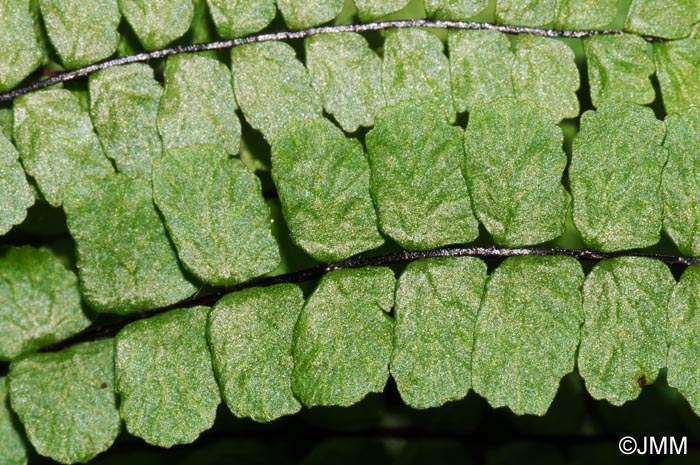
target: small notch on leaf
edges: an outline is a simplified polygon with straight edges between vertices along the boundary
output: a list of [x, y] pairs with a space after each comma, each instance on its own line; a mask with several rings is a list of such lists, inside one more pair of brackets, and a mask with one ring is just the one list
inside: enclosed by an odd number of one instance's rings
[[637, 378], [637, 383], [641, 389], [647, 385], [647, 379], [645, 375], [641, 375], [641, 376]]

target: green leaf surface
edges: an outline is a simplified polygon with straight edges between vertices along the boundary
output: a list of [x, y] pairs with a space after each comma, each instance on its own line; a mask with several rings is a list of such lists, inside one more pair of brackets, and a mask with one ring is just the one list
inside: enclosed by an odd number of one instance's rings
[[32, 189], [28, 183], [23, 169], [19, 161], [19, 154], [10, 141], [0, 131], [0, 235], [7, 233], [13, 226], [22, 222], [26, 217], [28, 208], [34, 204], [35, 200]]
[[507, 406], [517, 415], [528, 414], [543, 415], [553, 400], [562, 377], [573, 370], [575, 354], [579, 341], [579, 328], [583, 320], [581, 305], [581, 293], [584, 277], [580, 263], [569, 257], [546, 257], [524, 256], [506, 259], [490, 276], [476, 324], [472, 361], [472, 382], [475, 391], [487, 399], [492, 408]]
[[470, 120], [465, 135], [465, 156], [462, 167], [478, 220], [485, 226], [497, 244], [512, 247], [541, 243], [559, 236], [565, 231], [565, 218], [571, 198], [560, 182], [568, 159], [562, 149], [563, 137], [561, 129], [554, 124], [545, 112], [529, 104], [511, 99], [501, 99], [476, 107], [470, 114]]
[[360, 21], [365, 22], [375, 21], [385, 16], [398, 11], [409, 5], [410, 0], [354, 0], [354, 1]]
[[632, 0], [625, 24], [625, 31], [669, 39], [677, 39], [687, 37], [691, 32], [691, 26], [700, 20], [700, 3], [696, 0]]
[[697, 310], [700, 305], [700, 266], [689, 266], [683, 273], [671, 296], [668, 306], [668, 329], [667, 336], [669, 345], [667, 363], [667, 381], [669, 386], [677, 388], [686, 399], [695, 413], [700, 415], [700, 359], [696, 356], [700, 352], [699, 341], [697, 335], [700, 328], [700, 314]]
[[283, 284], [272, 287], [249, 289], [229, 294], [217, 302], [209, 317], [208, 336], [213, 358], [214, 368], [221, 387], [222, 394], [232, 413], [238, 417], [249, 417], [256, 421], [267, 422], [298, 412], [301, 406], [292, 393], [291, 378], [293, 365], [292, 348], [294, 327], [304, 303], [303, 295], [299, 287], [289, 284]]
[[271, 23], [274, 18], [276, 13], [275, 0], [207, 0], [207, 4], [212, 18], [215, 24], [217, 32], [224, 38], [229, 39], [240, 37], [259, 31]]
[[23, 425], [28, 438], [38, 453], [65, 464], [88, 461], [110, 447], [120, 432], [120, 419], [114, 389], [113, 339], [103, 339], [98, 341], [77, 344], [59, 352], [34, 354], [15, 362], [11, 365], [8, 380], [11, 404]]
[[68, 189], [81, 183], [86, 176], [104, 176], [113, 172], [112, 165], [104, 155], [99, 140], [94, 132], [88, 113], [81, 108], [78, 98], [68, 90], [54, 89], [28, 94], [17, 98], [14, 103], [14, 139], [26, 172], [33, 177], [46, 200], [53, 206], [61, 206]]
[[647, 42], [640, 37], [632, 35], [622, 35], [620, 36], [596, 36], [585, 40], [584, 45], [587, 59], [591, 98], [593, 103], [597, 107], [607, 101], [624, 102], [642, 104], [650, 104], [655, 98], [655, 92], [649, 78], [655, 71], [654, 63], [647, 53]]
[[0, 134], [4, 135], [7, 139], [11, 141], [13, 137], [12, 133], [13, 131], [13, 123], [14, 117], [12, 108], [0, 108]]
[[382, 245], [384, 241], [377, 229], [377, 218], [369, 191], [369, 166], [361, 144], [357, 140], [346, 138], [341, 130], [325, 119], [318, 119], [311, 122], [287, 126], [272, 145], [272, 174], [280, 199], [285, 220], [294, 243], [319, 261], [330, 262], [341, 260], [356, 254]]
[[9, 403], [8, 392], [6, 384], [6, 377], [0, 377], [0, 463], [7, 465], [27, 465], [27, 450], [18, 427], [15, 423]]
[[277, 0], [277, 5], [287, 25], [291, 29], [303, 29], [307, 28], [331, 21], [341, 13], [344, 4], [344, 0]]
[[283, 274], [319, 265], [319, 262], [311, 257], [292, 242], [287, 224], [283, 216], [279, 198], [275, 199], [266, 199], [265, 202], [270, 209], [271, 217], [272, 234], [278, 243], [281, 257], [279, 266], [270, 275], [270, 276]]
[[120, 413], [129, 432], [151, 444], [164, 447], [194, 442], [200, 434], [213, 426], [220, 399], [219, 387], [215, 378], [206, 337], [207, 316], [209, 307], [197, 307], [172, 310], [164, 314], [131, 323], [123, 328], [115, 337], [115, 371], [116, 391], [120, 397]]
[[184, 266], [202, 281], [214, 285], [229, 286], [243, 282], [273, 270], [278, 266], [280, 259], [278, 246], [271, 233], [271, 220], [269, 208], [265, 204], [258, 178], [246, 168], [238, 158], [229, 158], [219, 146], [200, 146], [168, 151], [164, 157], [154, 163], [153, 186], [154, 201], [164, 218], [167, 229]]
[[655, 43], [653, 47], [656, 66], [656, 72], [659, 82], [663, 102], [666, 112], [670, 114], [683, 112], [693, 106], [700, 107], [700, 80], [696, 79], [700, 72], [700, 37], [681, 40]]
[[618, 13], [619, 5], [619, 0], [557, 0], [558, 4], [558, 9], [557, 20], [555, 25], [557, 28], [574, 30], [579, 29], [602, 29], [609, 26], [615, 19]]
[[374, 129], [367, 134], [366, 141], [371, 171], [370, 184], [381, 230], [406, 249], [430, 249], [449, 244], [470, 242], [478, 236], [478, 225], [473, 214], [468, 190], [460, 171], [460, 164], [464, 157], [461, 128], [450, 126], [439, 108], [429, 105], [419, 106], [406, 102], [399, 105], [388, 107], [379, 113]]
[[411, 263], [401, 275], [396, 292], [394, 346], [391, 364], [391, 373], [396, 382], [403, 401], [408, 405], [417, 408], [437, 407], [449, 401], [458, 400], [466, 396], [471, 386], [471, 358], [475, 324], [486, 282], [486, 265], [480, 259], [469, 257], [453, 258], [434, 258]]
[[77, 277], [73, 272], [65, 268], [60, 259], [46, 248], [36, 249], [30, 246], [22, 247], [8, 247], [0, 252], [0, 301], [4, 302], [0, 307], [0, 360], [11, 360], [22, 354], [35, 351], [42, 347], [65, 339], [77, 333], [90, 325], [91, 321], [82, 309]]
[[26, 0], [0, 0], [0, 92], [10, 90], [18, 84], [40, 65], [45, 53], [38, 41], [35, 32], [29, 4]]
[[496, 20], [501, 24], [532, 27], [544, 26], [554, 22], [556, 17], [558, 2], [561, 0], [497, 0], [496, 5]]
[[477, 105], [487, 103], [497, 98], [506, 97], [514, 97], [514, 93], [511, 75], [511, 70], [515, 56], [510, 50], [510, 41], [505, 34], [495, 31], [453, 31], [448, 34], [448, 46], [450, 54], [451, 78], [451, 84], [455, 107], [458, 112], [470, 111]]
[[665, 133], [664, 123], [656, 119], [651, 109], [634, 105], [609, 103], [603, 105], [596, 111], [588, 111], [581, 118], [580, 130], [573, 142], [573, 153], [569, 174], [573, 202], [573, 219], [586, 244], [594, 249], [608, 252], [650, 246], [659, 242], [662, 216], [662, 208], [660, 195], [661, 173], [667, 158], [666, 150], [661, 146]]
[[355, 132], [359, 126], [372, 126], [375, 115], [385, 104], [381, 81], [381, 60], [362, 36], [356, 33], [317, 35], [306, 39], [305, 46], [307, 67], [314, 87], [321, 97], [326, 111], [331, 114], [346, 132]]
[[93, 123], [105, 154], [114, 161], [118, 171], [132, 178], [151, 179], [151, 162], [161, 156], [162, 146], [157, 126], [157, 115], [159, 103], [163, 92], [162, 88], [154, 78], [153, 69], [146, 64], [131, 64], [123, 66], [108, 68], [91, 75], [89, 79], [90, 109]]
[[399, 29], [388, 32], [384, 47], [384, 59], [382, 69], [382, 83], [388, 106], [404, 101], [414, 104], [433, 104], [441, 109], [452, 123], [455, 118], [455, 113], [450, 86], [450, 69], [449, 62], [443, 51], [443, 43], [434, 35], [424, 30], [414, 29]]
[[321, 99], [311, 86], [311, 78], [301, 62], [297, 59], [293, 47], [282, 42], [264, 42], [232, 48], [231, 55], [234, 88], [236, 98], [246, 119], [254, 129], [261, 131], [266, 140], [271, 143], [284, 126], [292, 122], [307, 121], [321, 116], [322, 108]]
[[656, 378], [659, 370], [665, 366], [667, 349], [666, 338], [668, 302], [676, 282], [667, 266], [659, 261], [647, 258], [633, 257], [621, 257], [599, 262], [588, 275], [584, 284], [583, 299], [584, 322], [578, 356], [578, 370], [585, 381], [588, 392], [596, 399], [605, 399], [613, 405], [620, 405], [637, 397], [644, 385], [652, 383]]
[[120, 10], [145, 49], [152, 50], [163, 48], [186, 33], [189, 28], [194, 16], [194, 5], [192, 0], [118, 0]]
[[464, 20], [480, 13], [486, 9], [489, 4], [489, 0], [425, 0], [425, 7], [427, 16], [431, 18], [446, 20]]
[[576, 94], [580, 84], [579, 72], [576, 66], [574, 52], [569, 46], [562, 42], [543, 37], [522, 35], [517, 38], [515, 59], [513, 64], [512, 73], [513, 86], [515, 95], [518, 99], [531, 102], [550, 113], [555, 122], [568, 118], [573, 118], [579, 115], [579, 104]]
[[86, 2], [82, 0], [38, 0], [41, 12], [42, 20], [49, 38], [63, 65], [68, 68], [78, 68], [108, 58], [116, 51], [119, 38], [119, 34], [117, 30], [121, 17], [116, 0], [101, 0], [97, 2]]
[[[174, 304], [193, 294], [196, 288], [183, 274], [164, 227], [152, 201], [151, 187], [144, 181], [130, 179], [117, 174], [103, 179], [89, 179], [73, 189], [64, 206], [71, 235], [76, 242], [82, 295], [86, 302], [96, 311], [126, 314]], [[108, 215], [104, 212], [114, 212]]]
[[158, 127], [165, 150], [176, 149], [201, 144], [219, 145], [230, 154], [237, 154], [240, 148], [241, 126], [235, 111], [237, 107], [231, 83], [231, 74], [225, 65], [211, 58], [194, 55], [177, 55], [168, 59], [165, 70], [165, 87], [158, 112]]
[[[198, 44], [216, 41], [220, 38], [215, 31], [215, 26], [210, 13], [207, 0], [193, 0], [194, 6], [193, 18], [191, 22], [190, 27], [183, 39], [189, 43]], [[210, 50], [196, 54], [199, 56], [208, 57], [215, 59], [222, 57], [220, 53]]]
[[292, 388], [298, 399], [306, 406], [328, 405], [349, 406], [359, 401], [369, 393], [383, 391], [389, 375], [388, 367], [392, 351], [393, 319], [387, 314], [393, 306], [395, 280], [392, 270], [383, 267], [333, 271], [325, 275], [314, 292], [307, 300], [294, 330]]
[[686, 112], [669, 116], [666, 120], [666, 134], [664, 145], [668, 151], [668, 160], [663, 170], [661, 187], [663, 202], [663, 228], [676, 245], [683, 255], [694, 257], [700, 256], [700, 202], [696, 201], [700, 198], [700, 109], [692, 108]]

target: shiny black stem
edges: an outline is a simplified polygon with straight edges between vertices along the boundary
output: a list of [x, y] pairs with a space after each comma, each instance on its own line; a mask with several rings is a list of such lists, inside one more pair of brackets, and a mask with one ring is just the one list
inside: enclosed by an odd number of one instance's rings
[[[576, 30], [566, 31], [525, 27], [499, 25], [480, 22], [431, 20], [423, 19], [410, 19], [357, 24], [352, 24], [316, 27], [303, 30], [265, 33], [235, 39], [176, 46], [107, 60], [74, 70], [66, 71], [12, 90], [0, 94], [0, 103], [9, 102], [19, 96], [54, 85], [85, 77], [97, 71], [116, 66], [165, 58], [177, 54], [229, 49], [243, 44], [273, 41], [283, 41], [301, 39], [316, 35], [349, 32], [361, 32], [403, 28], [421, 28], [471, 30], [491, 30], [511, 34], [524, 34], [555, 38], [570, 38], [577, 39], [603, 35], [622, 35], [627, 33], [620, 30]], [[642, 36], [648, 42], [657, 42], [665, 40], [656, 37]]]

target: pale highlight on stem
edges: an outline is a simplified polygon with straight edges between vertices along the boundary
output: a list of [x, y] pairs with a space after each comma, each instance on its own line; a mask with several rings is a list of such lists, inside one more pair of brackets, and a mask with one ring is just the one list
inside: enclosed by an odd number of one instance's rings
[[[193, 297], [169, 306], [138, 313], [127, 315], [117, 321], [112, 321], [103, 325], [95, 324], [80, 333], [59, 343], [42, 349], [42, 351], [57, 351], [79, 342], [114, 336], [122, 327], [131, 322], [157, 315], [176, 308], [214, 305], [220, 298], [229, 293], [249, 288], [270, 286], [285, 283], [301, 283], [318, 279], [331, 271], [398, 264], [404, 264], [423, 259], [439, 257], [476, 257], [484, 259], [502, 260], [513, 256], [565, 256], [584, 261], [597, 261], [621, 257], [644, 257], [658, 260], [668, 265], [678, 265], [683, 266], [700, 265], [700, 258], [694, 258], [670, 255], [661, 255], [630, 251], [608, 253], [585, 250], [546, 248], [503, 248], [492, 246], [483, 247], [454, 245], [423, 251], [405, 251], [373, 256], [365, 256], [359, 255], [342, 261], [272, 277], [258, 278], [229, 288], [219, 288], [208, 294]], [[3, 363], [0, 363], [0, 375], [3, 370]]]

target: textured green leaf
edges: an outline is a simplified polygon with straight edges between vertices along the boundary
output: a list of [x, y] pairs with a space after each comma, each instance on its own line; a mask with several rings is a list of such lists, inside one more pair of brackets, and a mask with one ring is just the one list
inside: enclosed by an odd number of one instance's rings
[[215, 378], [206, 337], [207, 316], [210, 308], [199, 307], [172, 310], [164, 314], [131, 323], [123, 328], [115, 338], [115, 371], [116, 391], [120, 397], [120, 413], [129, 432], [151, 444], [166, 447], [194, 442], [200, 434], [213, 426], [220, 399], [219, 388]]
[[13, 136], [12, 134], [13, 130], [13, 120], [14, 120], [12, 108], [0, 108], [0, 134], [4, 135], [8, 140], [12, 140]]
[[[591, 405], [585, 391], [584, 383], [578, 372], [575, 370], [561, 379], [557, 393], [546, 414], [542, 417], [527, 415], [512, 417], [515, 429], [521, 434], [544, 435], [553, 438], [558, 438], [571, 434], [577, 434], [581, 432], [590, 412], [591, 416], [597, 415], [597, 405]], [[577, 462], [576, 465], [584, 465]], [[524, 463], [529, 463], [526, 459]], [[614, 463], [609, 465], [619, 465]]]
[[120, 420], [114, 389], [113, 339], [105, 339], [74, 345], [60, 352], [34, 354], [13, 363], [10, 367], [8, 382], [12, 408], [17, 414], [22, 423], [30, 441], [38, 453], [62, 463], [86, 462], [110, 447], [120, 432]]
[[579, 115], [579, 104], [576, 94], [580, 84], [579, 72], [576, 66], [574, 52], [569, 46], [562, 42], [543, 37], [522, 35], [518, 37], [516, 44], [516, 54], [512, 70], [513, 87], [515, 95], [518, 99], [531, 102], [549, 112], [556, 123], [565, 118], [573, 118]]
[[389, 375], [388, 367], [392, 351], [393, 321], [386, 313], [393, 307], [395, 279], [392, 271], [388, 268], [365, 268], [363, 269], [334, 271], [325, 275], [314, 292], [307, 300], [294, 330], [292, 388], [298, 399], [306, 406], [327, 405], [347, 406], [359, 401], [369, 393], [383, 391]]
[[82, 295], [88, 304], [96, 311], [126, 314], [173, 304], [190, 296], [197, 289], [183, 275], [163, 225], [153, 203], [150, 185], [141, 180], [132, 180], [118, 174], [102, 179], [89, 179], [72, 190], [64, 206], [71, 235], [76, 242]]
[[44, 51], [38, 42], [33, 25], [29, 2], [25, 0], [0, 0], [0, 91], [6, 91], [17, 85], [35, 69], [40, 65], [44, 55]]
[[683, 112], [693, 106], [700, 107], [700, 82], [697, 78], [700, 73], [700, 37], [681, 40], [656, 43], [653, 44], [654, 55], [656, 66], [656, 71], [660, 86], [662, 98], [666, 112], [670, 114]]
[[272, 233], [279, 245], [281, 259], [278, 268], [273, 271], [270, 275], [279, 275], [319, 265], [318, 261], [312, 258], [292, 242], [286, 221], [284, 219], [279, 198], [274, 199], [266, 199], [266, 203], [270, 210], [271, 216]]
[[700, 415], [700, 360], [697, 356], [700, 352], [699, 341], [697, 336], [700, 329], [700, 314], [697, 310], [700, 306], [700, 267], [690, 266], [683, 273], [678, 284], [673, 290], [668, 307], [668, 329], [667, 336], [669, 346], [667, 364], [667, 381], [669, 386], [677, 388], [686, 399], [695, 413]]
[[581, 307], [581, 289], [584, 277], [580, 264], [572, 258], [524, 256], [506, 259], [491, 275], [476, 323], [472, 362], [472, 381], [475, 391], [486, 398], [493, 407], [507, 406], [518, 415], [525, 413], [543, 415], [553, 400], [562, 377], [573, 370], [575, 354], [579, 341], [579, 329], [583, 319]]
[[132, 64], [123, 66], [108, 68], [90, 76], [89, 83], [91, 117], [105, 154], [114, 161], [118, 171], [130, 177], [151, 179], [151, 162], [160, 157], [162, 151], [161, 142], [157, 126], [157, 117], [158, 107], [163, 90], [154, 78], [152, 67], [144, 64]]
[[26, 218], [27, 209], [33, 205], [35, 200], [32, 189], [28, 183], [21, 165], [18, 160], [19, 154], [10, 141], [0, 132], [0, 235], [7, 233], [13, 226], [22, 222]]
[[73, 335], [90, 325], [91, 321], [84, 312], [81, 304], [77, 278], [74, 273], [65, 268], [58, 257], [47, 249], [36, 249], [29, 246], [8, 248], [0, 252], [0, 299], [3, 303], [0, 307], [0, 360], [10, 360], [20, 355], [64, 339]]
[[354, 1], [360, 21], [365, 22], [375, 21], [383, 17], [401, 10], [409, 4], [410, 0], [354, 0]]
[[341, 13], [344, 4], [344, 0], [277, 0], [277, 5], [287, 25], [292, 29], [303, 29], [331, 21]]
[[60, 206], [63, 202], [67, 190], [81, 182], [87, 176], [104, 176], [114, 171], [112, 165], [104, 155], [99, 140], [94, 132], [88, 113], [81, 108], [78, 98], [68, 90], [55, 89], [24, 95], [14, 101], [14, 137], [24, 167], [27, 173], [33, 177], [46, 200], [53, 206]]
[[346, 138], [341, 130], [325, 119], [318, 119], [311, 122], [288, 126], [275, 141], [272, 147], [272, 175], [279, 194], [283, 212], [293, 242], [317, 260], [328, 262], [344, 259], [356, 254], [382, 245], [384, 241], [377, 229], [377, 218], [369, 191], [369, 165], [361, 145], [357, 140]]
[[622, 35], [620, 36], [596, 36], [584, 41], [585, 50], [587, 58], [588, 72], [592, 102], [596, 107], [606, 101], [612, 101], [642, 104], [650, 104], [655, 98], [655, 92], [649, 78], [655, 71], [655, 65], [647, 53], [647, 42], [640, 37], [632, 35]]
[[450, 52], [451, 80], [452, 91], [456, 110], [460, 112], [470, 110], [475, 106], [502, 97], [514, 97], [514, 93], [511, 75], [511, 70], [515, 56], [510, 50], [510, 41], [505, 34], [495, 31], [453, 31], [448, 36], [448, 47]]
[[48, 36], [62, 63], [68, 68], [78, 68], [108, 58], [116, 51], [119, 38], [119, 34], [117, 30], [121, 17], [116, 0], [101, 0], [97, 3], [83, 0], [38, 0], [44, 25]]
[[331, 406], [322, 408], [302, 409], [299, 416], [310, 425], [324, 430], [337, 432], [334, 434], [343, 434], [343, 432], [351, 432], [365, 430], [378, 427], [386, 412], [386, 404], [382, 393], [373, 393], [368, 395], [359, 402], [348, 407]]
[[470, 119], [465, 135], [465, 147], [466, 155], [462, 167], [478, 220], [485, 226], [497, 244], [508, 246], [532, 245], [556, 238], [564, 232], [566, 214], [571, 198], [560, 182], [568, 159], [562, 149], [563, 137], [561, 129], [554, 124], [544, 112], [526, 103], [510, 99], [501, 99], [475, 108], [470, 114]]
[[425, 0], [425, 7], [428, 17], [445, 20], [464, 20], [480, 13], [488, 7], [489, 0]]
[[143, 47], [149, 50], [159, 49], [164, 47], [185, 34], [188, 30], [194, 16], [194, 5], [192, 0], [118, 0], [120, 9], [125, 18], [138, 38]]
[[660, 194], [661, 174], [667, 157], [665, 149], [661, 146], [665, 133], [664, 124], [655, 117], [651, 109], [634, 105], [609, 103], [603, 105], [596, 111], [586, 112], [581, 119], [580, 130], [573, 142], [573, 153], [569, 174], [573, 202], [573, 219], [586, 244], [598, 250], [613, 251], [651, 246], [659, 241], [660, 236], [662, 209]]
[[267, 141], [271, 143], [283, 127], [292, 122], [307, 121], [321, 116], [322, 108], [321, 99], [312, 88], [310, 76], [301, 62], [297, 59], [293, 48], [284, 42], [264, 42], [232, 48], [231, 55], [234, 87], [236, 98], [247, 120], [254, 129], [260, 130]]
[[335, 118], [345, 131], [354, 132], [361, 126], [372, 126], [375, 115], [385, 104], [381, 81], [381, 61], [362, 36], [355, 33], [319, 35], [308, 38], [305, 43], [307, 67], [314, 87], [321, 96], [325, 110]]
[[625, 24], [625, 31], [669, 39], [677, 39], [686, 37], [690, 34], [692, 25], [700, 20], [700, 3], [696, 0], [632, 0]]
[[399, 29], [388, 32], [384, 47], [384, 59], [382, 69], [382, 80], [384, 92], [389, 106], [404, 101], [414, 104], [422, 104], [429, 103], [438, 106], [452, 122], [455, 118], [455, 113], [450, 86], [450, 71], [449, 62], [443, 51], [443, 44], [436, 36], [424, 30], [412, 29]]
[[0, 378], [0, 463], [7, 465], [27, 465], [27, 450], [19, 430], [13, 419], [10, 408], [5, 376]]
[[696, 199], [700, 199], [700, 109], [693, 108], [682, 114], [668, 116], [666, 120], [666, 133], [664, 145], [668, 150], [668, 160], [663, 170], [661, 187], [663, 202], [663, 228], [683, 255], [695, 257], [700, 256], [700, 202]]
[[266, 27], [274, 18], [276, 13], [275, 0], [207, 0], [209, 11], [214, 22], [218, 33], [223, 37], [229, 39], [240, 37], [256, 32]]
[[465, 397], [471, 386], [471, 357], [475, 323], [486, 282], [486, 266], [481, 260], [470, 257], [456, 258], [436, 258], [410, 263], [401, 276], [396, 290], [394, 348], [391, 365], [391, 373], [396, 382], [403, 401], [408, 405], [417, 408], [437, 407], [447, 402]]
[[652, 383], [656, 378], [659, 370], [665, 366], [667, 349], [666, 340], [667, 316], [667, 306], [676, 281], [665, 264], [653, 259], [636, 257], [622, 257], [599, 262], [586, 278], [583, 294], [584, 322], [578, 356], [578, 370], [585, 381], [588, 392], [596, 399], [605, 399], [613, 405], [620, 405], [637, 397], [644, 385]]
[[219, 146], [195, 146], [187, 149], [168, 151], [164, 157], [154, 163], [153, 190], [154, 200], [164, 218], [167, 229], [184, 266], [202, 281], [210, 284], [226, 286], [234, 285], [274, 270], [281, 260], [278, 246], [271, 233], [271, 220], [269, 208], [265, 205], [259, 179], [248, 170], [238, 158], [229, 158]]
[[615, 19], [618, 13], [619, 0], [558, 0], [558, 11], [556, 25], [557, 28], [568, 29], [602, 29], [611, 24]]
[[217, 302], [209, 316], [208, 335], [213, 358], [214, 368], [221, 387], [221, 392], [232, 413], [238, 417], [248, 417], [261, 422], [271, 421], [279, 417], [296, 413], [301, 406], [292, 393], [291, 380], [293, 363], [292, 348], [294, 327], [304, 302], [301, 289], [289, 283], [266, 288], [254, 288], [229, 294]]
[[554, 22], [556, 17], [558, 2], [561, 0], [497, 0], [496, 5], [496, 18], [499, 23], [511, 25], [534, 27], [547, 25]]
[[468, 190], [460, 171], [460, 164], [464, 156], [461, 128], [450, 126], [437, 106], [416, 106], [406, 102], [383, 110], [377, 116], [376, 126], [366, 137], [371, 172], [370, 186], [378, 216], [380, 229], [403, 247], [409, 249], [429, 249], [449, 244], [470, 242], [478, 236], [478, 225], [473, 214]]
[[[210, 13], [208, 5], [208, 0], [193, 0], [194, 6], [194, 12], [190, 27], [184, 40], [194, 44], [211, 42], [215, 41], [219, 38], [215, 30], [215, 26]], [[220, 56], [216, 51], [211, 50], [196, 54], [200, 56], [216, 59]]]
[[168, 59], [165, 70], [165, 87], [158, 112], [158, 127], [165, 150], [180, 148], [201, 144], [218, 144], [230, 154], [237, 154], [240, 148], [241, 126], [235, 111], [237, 107], [231, 83], [231, 75], [227, 67], [214, 59], [195, 55], [177, 55]]

